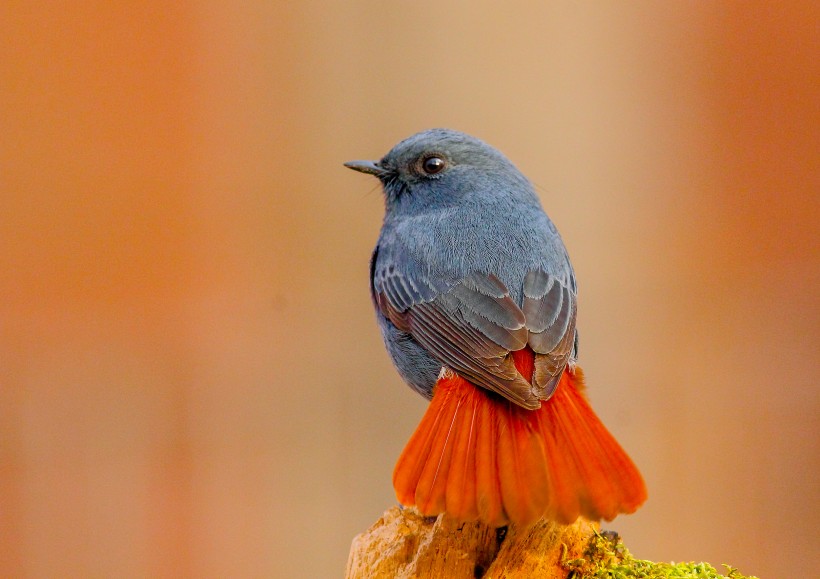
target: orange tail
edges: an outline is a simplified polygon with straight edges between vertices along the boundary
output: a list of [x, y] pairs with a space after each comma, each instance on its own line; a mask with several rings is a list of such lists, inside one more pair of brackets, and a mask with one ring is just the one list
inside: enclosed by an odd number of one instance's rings
[[[480, 520], [494, 527], [510, 523], [529, 525], [543, 517], [570, 524], [581, 515], [592, 520], [610, 520], [620, 513], [633, 513], [646, 499], [645, 485], [636, 467], [593, 412], [583, 393], [583, 376], [579, 367], [573, 372], [566, 369], [554, 394], [538, 411], [526, 410], [453, 374], [440, 378], [435, 388], [433, 400], [394, 468], [393, 482], [398, 499], [403, 505], [414, 505], [426, 516], [443, 512], [460, 521]], [[513, 354], [518, 371], [531, 380], [534, 354], [526, 349]]]

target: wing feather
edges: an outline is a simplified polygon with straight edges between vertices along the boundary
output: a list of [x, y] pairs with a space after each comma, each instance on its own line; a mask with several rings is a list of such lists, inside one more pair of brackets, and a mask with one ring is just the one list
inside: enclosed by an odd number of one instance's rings
[[541, 399], [548, 399], [556, 388], [563, 370], [570, 358], [574, 344], [577, 309], [575, 291], [565, 282], [540, 270], [535, 270], [528, 273], [524, 282], [524, 299], [523, 310], [527, 318], [527, 326], [530, 331], [528, 343], [536, 354], [533, 381], [536, 394]]
[[[477, 273], [470, 275], [442, 290], [420, 275], [408, 276], [391, 267], [387, 270], [374, 268], [372, 280], [375, 303], [381, 312], [401, 330], [407, 332], [439, 362], [479, 386], [489, 389], [526, 408], [538, 408], [541, 400], [551, 395], [570, 356], [574, 342], [576, 309], [574, 288], [564, 281], [540, 269], [530, 271], [524, 280], [523, 307], [519, 307], [511, 297], [507, 288], [495, 275]], [[509, 352], [520, 350], [528, 345], [536, 352], [534, 377], [531, 385], [516, 369]]]

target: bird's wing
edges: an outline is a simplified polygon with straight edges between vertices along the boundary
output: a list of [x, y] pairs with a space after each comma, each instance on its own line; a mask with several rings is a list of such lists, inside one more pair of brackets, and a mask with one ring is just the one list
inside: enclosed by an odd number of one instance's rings
[[497, 277], [491, 274], [472, 274], [443, 291], [438, 291], [424, 276], [417, 275], [412, 277], [389, 268], [374, 272], [373, 296], [379, 310], [399, 329], [408, 333], [437, 360], [477, 385], [493, 391], [523, 407], [531, 409], [540, 407], [540, 399], [533, 393], [533, 388], [516, 369], [509, 352], [525, 347], [528, 342], [528, 332], [524, 313], [511, 298], [507, 289]]
[[555, 390], [565, 367], [571, 356], [575, 341], [575, 332], [577, 307], [576, 293], [570, 284], [542, 270], [538, 269], [529, 272], [524, 281], [523, 312], [526, 318], [526, 326], [529, 331], [528, 343], [535, 353], [535, 370], [533, 376], [533, 385], [537, 398], [548, 399]]

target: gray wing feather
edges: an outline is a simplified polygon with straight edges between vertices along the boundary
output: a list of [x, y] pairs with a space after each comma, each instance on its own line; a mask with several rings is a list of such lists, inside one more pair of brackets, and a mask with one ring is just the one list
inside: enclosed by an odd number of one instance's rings
[[393, 271], [388, 273], [380, 272], [375, 280], [376, 302], [384, 314], [399, 328], [408, 333], [443, 364], [481, 386], [496, 392], [525, 408], [538, 408], [541, 402], [533, 394], [532, 387], [516, 369], [508, 352], [524, 347], [527, 343], [528, 333], [523, 312], [510, 297], [506, 288], [494, 275], [472, 274], [446, 291], [429, 299], [419, 288], [428, 288], [432, 285], [421, 279], [409, 281], [400, 273]]
[[466, 351], [472, 351], [482, 358], [490, 359], [505, 355], [504, 349], [474, 328], [470, 327], [462, 327], [463, 331], [456, 331], [440, 308], [430, 307], [422, 304], [417, 307], [419, 317], [424, 318], [430, 326], [438, 329], [454, 342], [460, 345]]
[[526, 319], [523, 312], [514, 303], [509, 296], [490, 296], [475, 290], [471, 290], [467, 284], [461, 283], [452, 290], [451, 295], [458, 300], [463, 308], [485, 319], [498, 326], [511, 331], [519, 330], [525, 327]]
[[416, 304], [426, 301], [435, 295], [433, 288], [423, 280], [419, 280], [415, 281], [400, 274], [394, 271], [390, 272], [381, 271], [379, 275], [379, 279], [375, 280], [376, 289], [385, 293], [390, 300], [393, 307], [402, 312]]
[[[493, 274], [473, 274], [446, 288], [437, 287], [423, 276], [407, 276], [391, 268], [379, 270], [373, 278], [374, 298], [380, 310], [401, 330], [407, 332], [437, 360], [476, 384], [493, 391], [526, 408], [536, 408], [553, 393], [571, 353], [575, 335], [576, 301], [574, 289], [565, 281], [540, 269], [529, 272], [525, 278], [523, 307], [519, 308], [511, 298], [505, 285]], [[529, 384], [517, 370], [509, 354], [528, 345], [536, 353], [533, 384]]]
[[528, 273], [524, 282], [524, 298], [523, 309], [530, 332], [528, 342], [535, 353], [534, 387], [539, 398], [545, 399], [551, 396], [570, 357], [575, 337], [575, 328], [577, 309], [575, 293], [567, 283], [541, 270], [535, 270]]
[[524, 298], [523, 309], [527, 322], [527, 326], [531, 332], [540, 333], [552, 325], [560, 310], [563, 294], [561, 286], [554, 277], [541, 270], [533, 270], [526, 275], [524, 283]]

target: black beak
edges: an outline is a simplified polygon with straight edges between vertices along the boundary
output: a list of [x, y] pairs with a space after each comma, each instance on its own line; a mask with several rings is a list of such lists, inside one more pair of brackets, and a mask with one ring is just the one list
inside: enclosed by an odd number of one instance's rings
[[379, 166], [378, 162], [362, 160], [357, 160], [344, 163], [344, 166], [359, 172], [374, 175], [379, 177], [387, 173], [387, 170]]

